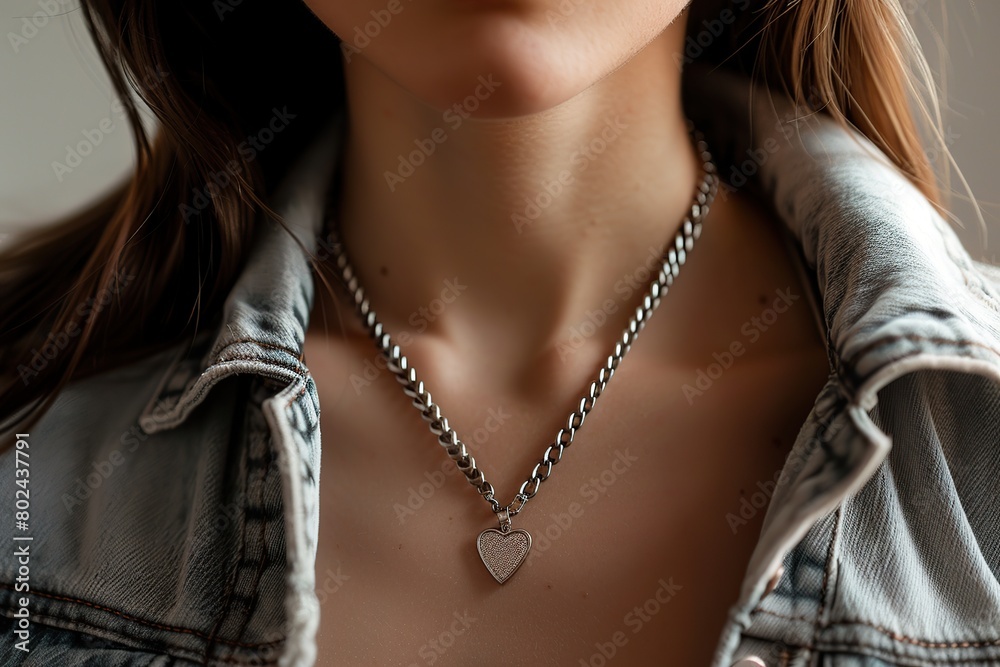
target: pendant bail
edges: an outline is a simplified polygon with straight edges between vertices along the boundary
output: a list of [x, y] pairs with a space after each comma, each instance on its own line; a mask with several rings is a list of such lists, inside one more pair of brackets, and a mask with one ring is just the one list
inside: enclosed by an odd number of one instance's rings
[[500, 525], [500, 531], [503, 533], [508, 533], [511, 529], [511, 520], [509, 510], [509, 508], [503, 508], [497, 513]]

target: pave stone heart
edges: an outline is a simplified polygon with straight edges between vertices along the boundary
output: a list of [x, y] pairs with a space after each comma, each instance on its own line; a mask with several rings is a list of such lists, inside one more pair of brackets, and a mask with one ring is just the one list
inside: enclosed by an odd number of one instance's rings
[[496, 529], [491, 528], [484, 531], [478, 536], [477, 545], [480, 556], [487, 569], [497, 582], [502, 584], [509, 579], [524, 561], [531, 546], [531, 537], [529, 533], [523, 530], [511, 530], [505, 533]]

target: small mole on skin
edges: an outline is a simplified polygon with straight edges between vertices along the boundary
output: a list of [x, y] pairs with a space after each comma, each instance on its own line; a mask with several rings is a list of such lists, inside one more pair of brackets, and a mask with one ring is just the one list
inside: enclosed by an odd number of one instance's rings
[[403, 548], [403, 544], [401, 542], [396, 549], [401, 550]]
[[589, 593], [585, 592], [583, 592], [582, 595], [583, 598], [585, 598], [589, 597]]
[[547, 583], [546, 586], [546, 588], [551, 590], [553, 587], [554, 586], [550, 583]]
[[758, 298], [758, 303], [764, 306], [767, 302], [767, 296], [765, 295], [760, 295]]
[[388, 272], [387, 267], [383, 266], [381, 266], [379, 271], [381, 276], [387, 276]]
[[742, 497], [742, 495], [745, 495], [745, 489], [741, 488], [739, 489], [739, 493]]

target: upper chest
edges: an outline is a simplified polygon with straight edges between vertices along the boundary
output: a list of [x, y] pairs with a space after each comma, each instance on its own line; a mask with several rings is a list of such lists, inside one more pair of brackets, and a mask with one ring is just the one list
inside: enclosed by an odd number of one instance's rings
[[[772, 364], [744, 363], [738, 358], [717, 378], [712, 357], [701, 367], [652, 367], [639, 355], [624, 363], [560, 464], [512, 524], [532, 534], [532, 548], [520, 569], [501, 587], [487, 574], [474, 545], [479, 532], [498, 525], [488, 505], [462, 477], [386, 369], [374, 374], [374, 351], [345, 346], [310, 360], [320, 393], [323, 442], [317, 587], [321, 598], [320, 656], [334, 664], [361, 660], [387, 664], [467, 664], [501, 651], [514, 665], [544, 657], [547, 664], [590, 664], [591, 657], [614, 650], [618, 664], [645, 664], [668, 649], [683, 664], [708, 664], [729, 607], [734, 601], [777, 474], [827, 372], [822, 350], [776, 358]], [[556, 404], [523, 403], [466, 386], [445, 390], [448, 417], [505, 503], [509, 501], [565, 418]], [[714, 376], [710, 387], [698, 382], [702, 372]]]
[[[685, 268], [685, 288], [665, 298], [548, 479], [512, 523], [532, 535], [532, 546], [522, 567], [501, 587], [488, 574], [475, 547], [478, 534], [499, 525], [489, 506], [457, 470], [366, 338], [313, 335], [306, 340], [306, 353], [320, 396], [323, 441], [317, 586], [321, 593], [320, 656], [331, 664], [370, 662], [407, 665], [493, 663], [498, 652], [511, 664], [600, 664], [614, 653], [616, 664], [650, 664], [669, 651], [674, 664], [708, 664], [730, 605], [734, 603], [775, 482], [795, 438], [829, 372], [827, 358], [787, 252], [759, 216], [732, 214], [719, 221], [742, 219], [745, 225], [705, 237]], [[475, 359], [419, 340], [405, 351], [504, 504], [510, 501], [579, 401], [605, 351], [597, 341], [609, 337], [592, 321], [595, 332], [580, 345], [558, 346], [521, 387], [500, 386], [475, 370]]]

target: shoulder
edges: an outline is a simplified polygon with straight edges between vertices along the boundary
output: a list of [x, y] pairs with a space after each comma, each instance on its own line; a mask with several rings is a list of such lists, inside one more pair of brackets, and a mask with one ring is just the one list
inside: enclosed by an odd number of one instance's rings
[[30, 628], [26, 638], [32, 655], [46, 664], [83, 665], [106, 659], [122, 665], [143, 664], [167, 653], [180, 664], [201, 664], [210, 657], [236, 662], [272, 656], [283, 638], [282, 589], [285, 573], [279, 476], [260, 406], [264, 393], [246, 376], [220, 384], [209, 393], [183, 399], [201, 404], [169, 428], [149, 428], [159, 402], [183, 393], [187, 367], [198, 369], [202, 349], [181, 345], [68, 385], [40, 421], [18, 438], [25, 443], [20, 462], [16, 451], [0, 455], [0, 474], [25, 483], [0, 487], [0, 502], [11, 508], [20, 497], [25, 508], [25, 524], [0, 526], [0, 536], [24, 550], [23, 561], [0, 560], [0, 605], [5, 616], [26, 615]]

